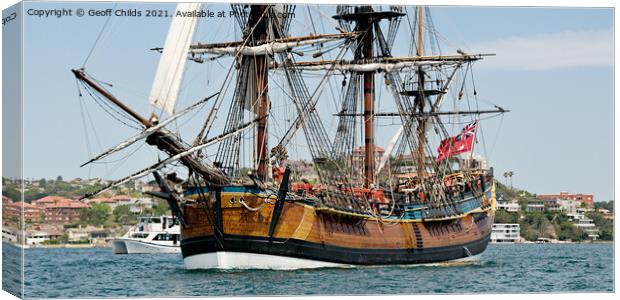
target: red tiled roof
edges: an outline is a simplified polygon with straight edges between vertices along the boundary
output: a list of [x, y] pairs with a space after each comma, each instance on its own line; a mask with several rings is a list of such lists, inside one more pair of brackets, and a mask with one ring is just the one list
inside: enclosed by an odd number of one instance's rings
[[58, 196], [47, 196], [33, 201], [32, 203], [37, 204], [42, 204], [53, 203], [64, 202], [73, 201], [70, 199]]
[[7, 206], [18, 207], [23, 207], [25, 210], [26, 208], [33, 209], [40, 209], [40, 207], [33, 205], [29, 203], [18, 201], [20, 202], [13, 202], [9, 204], [7, 204]]
[[131, 197], [126, 195], [118, 195], [111, 197], [110, 200], [119, 201], [130, 201], [131, 199]]
[[94, 198], [86, 201], [88, 202], [86, 203], [115, 203], [116, 201], [110, 198]]
[[34, 201], [32, 203], [40, 207], [47, 208], [86, 208], [90, 207], [89, 205], [81, 202], [57, 196], [48, 196]]
[[91, 206], [90, 205], [77, 201], [72, 201], [70, 202], [58, 203], [58, 204], [46, 206], [45, 208], [88, 208]]

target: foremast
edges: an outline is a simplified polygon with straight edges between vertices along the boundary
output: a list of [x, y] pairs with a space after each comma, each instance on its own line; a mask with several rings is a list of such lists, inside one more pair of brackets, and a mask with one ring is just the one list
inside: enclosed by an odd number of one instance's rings
[[[258, 55], [254, 57], [256, 64], [256, 85], [257, 99], [256, 103], [257, 109], [257, 124], [255, 154], [257, 169], [257, 178], [264, 182], [269, 178], [269, 174], [267, 166], [268, 162], [268, 136], [267, 125], [269, 109], [268, 88], [268, 78], [269, 64], [267, 55]], [[263, 42], [267, 40], [267, 18], [264, 18], [265, 12], [268, 7], [267, 5], [253, 5], [250, 11], [250, 14], [246, 28], [256, 28], [248, 34], [252, 35], [250, 43], [252, 45]]]

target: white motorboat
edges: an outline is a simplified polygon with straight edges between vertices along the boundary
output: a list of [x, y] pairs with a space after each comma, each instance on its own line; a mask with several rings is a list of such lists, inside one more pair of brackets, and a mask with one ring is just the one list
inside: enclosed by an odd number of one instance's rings
[[133, 254], [156, 253], [180, 253], [180, 226], [177, 219], [169, 216], [160, 216], [158, 217], [140, 217], [138, 224], [134, 226], [124, 235], [120, 238], [113, 239], [111, 242], [114, 254]]

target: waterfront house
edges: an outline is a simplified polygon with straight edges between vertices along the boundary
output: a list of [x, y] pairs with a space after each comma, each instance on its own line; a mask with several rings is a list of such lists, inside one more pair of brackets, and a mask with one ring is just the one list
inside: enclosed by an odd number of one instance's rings
[[18, 239], [17, 229], [13, 228], [10, 227], [5, 225], [6, 226], [2, 226], [2, 237], [3, 241], [12, 242], [12, 243], [16, 243]]
[[514, 202], [510, 202], [508, 203], [504, 203], [500, 204], [498, 203], [496, 207], [498, 208], [496, 209], [501, 209], [505, 210], [509, 212], [517, 212], [520, 210], [520, 206], [518, 203]]
[[581, 203], [574, 200], [557, 199], [557, 203], [562, 207], [562, 211], [567, 214], [575, 214]]
[[109, 230], [103, 228], [103, 227], [88, 226], [84, 227], [80, 226], [77, 228], [72, 228], [67, 230], [68, 237], [68, 241], [73, 243], [80, 242], [87, 242], [91, 244], [105, 244], [111, 235]]
[[518, 212], [520, 209], [520, 205], [515, 201], [509, 199], [502, 194], [504, 193], [496, 193], [496, 205], [497, 209], [501, 209], [505, 210], [509, 212]]
[[88, 204], [78, 201], [56, 196], [49, 196], [33, 201], [34, 205], [44, 210], [45, 222], [50, 223], [71, 223], [80, 220], [80, 213], [82, 209], [91, 207]]
[[526, 207], [526, 211], [529, 212], [544, 212], [545, 208], [544, 201], [535, 199], [537, 200], [529, 200]]
[[29, 203], [23, 202], [14, 202], [8, 203], [3, 205], [3, 221], [7, 224], [12, 224], [16, 225], [22, 217], [24, 222], [28, 224], [41, 222], [43, 218], [43, 210], [36, 206]]
[[554, 212], [561, 212], [564, 210], [563, 209], [562, 205], [558, 202], [559, 200], [555, 198], [546, 198], [538, 199], [538, 197], [536, 201], [540, 201], [544, 204], [545, 210], [545, 211]]
[[68, 241], [71, 242], [78, 242], [87, 241], [89, 238], [89, 233], [87, 230], [80, 227], [81, 228], [71, 228], [66, 231], [67, 233]]
[[44, 231], [35, 230], [33, 231], [27, 231], [26, 236], [26, 242], [25, 244], [29, 246], [35, 246], [52, 239], [56, 237]]
[[539, 199], [550, 199], [571, 200], [576, 201], [580, 203], [584, 203], [588, 208], [593, 208], [594, 206], [594, 196], [590, 194], [571, 194], [567, 192], [560, 192], [559, 194], [555, 195], [537, 195], [538, 200]]
[[491, 243], [516, 243], [521, 242], [520, 231], [520, 224], [503, 224], [493, 224], [491, 235]]
[[580, 229], [588, 235], [588, 239], [593, 240], [597, 240], [599, 236], [599, 231], [592, 219], [587, 218], [585, 214], [590, 209], [581, 208], [577, 208], [576, 213], [566, 214], [569, 218], [574, 224], [574, 225]]

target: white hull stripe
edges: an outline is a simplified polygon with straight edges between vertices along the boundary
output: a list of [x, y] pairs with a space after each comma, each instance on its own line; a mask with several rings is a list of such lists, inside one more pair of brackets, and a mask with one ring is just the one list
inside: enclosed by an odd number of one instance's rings
[[[350, 265], [314, 260], [273, 255], [238, 252], [224, 252], [219, 252], [200, 254], [190, 256], [184, 258], [185, 265], [186, 269], [276, 269], [285, 270], [315, 268], [338, 267], [357, 267], [354, 265]], [[455, 263], [467, 263], [479, 261], [481, 254], [468, 257], [444, 262], [424, 264], [417, 264], [412, 266], [447, 265]]]

